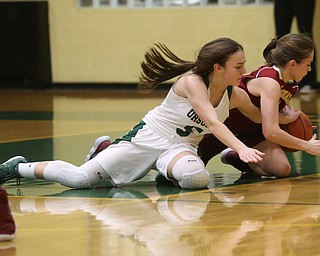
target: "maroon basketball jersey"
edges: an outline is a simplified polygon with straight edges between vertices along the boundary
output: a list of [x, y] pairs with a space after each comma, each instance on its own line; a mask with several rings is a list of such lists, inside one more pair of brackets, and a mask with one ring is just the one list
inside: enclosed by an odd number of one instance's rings
[[271, 78], [275, 80], [279, 83], [281, 89], [281, 93], [279, 101], [279, 111], [285, 107], [289, 102], [292, 97], [298, 92], [298, 83], [294, 81], [288, 82], [290, 83], [285, 83], [281, 78], [281, 74], [279, 69], [273, 65], [265, 65], [260, 67], [256, 70], [247, 75], [244, 76], [239, 87], [245, 90], [249, 96], [252, 102], [255, 106], [260, 107], [260, 97], [257, 97], [253, 95], [248, 91], [247, 86], [248, 81], [254, 78], [263, 77], [267, 77]]

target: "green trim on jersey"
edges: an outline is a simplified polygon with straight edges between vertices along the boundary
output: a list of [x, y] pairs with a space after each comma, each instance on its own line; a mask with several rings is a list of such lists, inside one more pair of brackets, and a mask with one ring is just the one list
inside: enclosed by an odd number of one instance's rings
[[230, 99], [232, 94], [233, 88], [234, 87], [230, 85], [227, 87], [228, 95], [229, 101]]
[[[203, 76], [202, 77], [202, 78], [208, 90], [210, 82], [208, 76], [209, 75], [205, 75]], [[233, 90], [233, 86], [229, 85], [228, 87], [227, 85], [228, 96], [229, 100], [231, 98], [232, 90]]]
[[144, 121], [140, 121], [139, 124], [138, 124], [131, 129], [128, 133], [120, 138], [116, 139], [112, 144], [117, 144], [122, 141], [126, 141], [131, 142], [131, 140], [135, 137], [138, 132], [138, 131], [142, 129], [144, 125], [146, 125]]
[[210, 81], [209, 80], [208, 75], [204, 75], [203, 77], [202, 75], [202, 78], [205, 84], [207, 89], [209, 88]]

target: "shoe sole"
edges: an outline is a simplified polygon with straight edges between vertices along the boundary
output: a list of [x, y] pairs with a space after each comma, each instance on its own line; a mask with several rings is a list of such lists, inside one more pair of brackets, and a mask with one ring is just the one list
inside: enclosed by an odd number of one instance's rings
[[1, 242], [6, 241], [10, 241], [14, 239], [16, 235], [17, 234], [8, 235], [10, 234], [0, 234], [0, 241], [3, 241]]

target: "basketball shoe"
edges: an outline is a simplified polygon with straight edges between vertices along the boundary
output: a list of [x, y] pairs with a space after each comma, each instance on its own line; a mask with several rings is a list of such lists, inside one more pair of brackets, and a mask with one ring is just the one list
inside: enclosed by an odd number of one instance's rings
[[226, 164], [230, 164], [228, 161], [227, 157], [228, 153], [233, 152], [235, 152], [230, 148], [226, 148], [228, 149], [223, 150], [221, 154], [221, 157], [220, 158], [222, 163]]
[[226, 164], [231, 165], [240, 171], [244, 173], [254, 173], [247, 163], [243, 162], [239, 157], [238, 153], [231, 149], [232, 148], [228, 148], [224, 150], [223, 150], [220, 158], [222, 163]]
[[109, 136], [102, 136], [98, 138], [95, 141], [93, 146], [90, 150], [86, 157], [85, 162], [89, 161], [90, 160], [96, 156], [99, 153], [105, 149], [109, 146], [111, 145], [111, 141]]
[[21, 178], [21, 177], [18, 172], [18, 164], [21, 163], [26, 163], [27, 161], [24, 157], [20, 156], [16, 156], [11, 158], [5, 162], [1, 164], [0, 165], [0, 184], [1, 184], [9, 180], [16, 178]]
[[14, 239], [16, 230], [16, 228], [14, 220], [12, 216], [11, 210], [10, 208], [6, 190], [4, 188], [0, 187], [0, 241], [8, 241]]

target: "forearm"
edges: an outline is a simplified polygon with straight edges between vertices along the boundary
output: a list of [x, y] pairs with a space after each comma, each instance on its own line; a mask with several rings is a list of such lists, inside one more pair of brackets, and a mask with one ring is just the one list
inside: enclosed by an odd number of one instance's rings
[[284, 131], [279, 127], [274, 129], [270, 132], [263, 131], [264, 136], [267, 140], [279, 145], [282, 146], [289, 148], [294, 148], [294, 149], [307, 151], [309, 147], [309, 143], [306, 141], [295, 137]]

